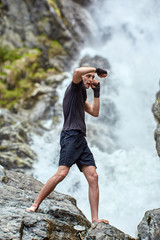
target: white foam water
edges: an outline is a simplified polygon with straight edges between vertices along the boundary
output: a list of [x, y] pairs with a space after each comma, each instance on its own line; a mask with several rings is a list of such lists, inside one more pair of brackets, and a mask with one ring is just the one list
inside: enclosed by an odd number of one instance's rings
[[[155, 149], [154, 136], [154, 131], [156, 124], [151, 109], [155, 99], [155, 95], [158, 89], [160, 72], [159, 63], [160, 50], [159, 45], [160, 33], [159, 29], [160, 23], [160, 2], [149, 0], [142, 0], [138, 2], [131, 0], [108, 0], [106, 1], [96, 1], [89, 9], [91, 15], [93, 19], [94, 33], [93, 38], [83, 50], [80, 57], [82, 57], [87, 54], [93, 56], [97, 54], [108, 59], [111, 65], [111, 69], [108, 80], [101, 80], [101, 108], [100, 117], [95, 119], [88, 117], [86, 120], [88, 128], [88, 142], [95, 157], [99, 179], [100, 194], [99, 217], [108, 219], [112, 225], [133, 236], [136, 236], [136, 229], [146, 210], [157, 208], [159, 207], [160, 192], [159, 190], [160, 182], [160, 162]], [[63, 116], [59, 124], [54, 127], [51, 131], [47, 132], [41, 137], [33, 135], [33, 148], [37, 153], [39, 161], [35, 165], [35, 177], [44, 182], [55, 173], [58, 164], [59, 152], [59, 136], [63, 121]], [[88, 185], [82, 173], [80, 173], [76, 166], [73, 166], [65, 180], [57, 186], [56, 190], [71, 195], [77, 199], [78, 206], [90, 220], [90, 210], [88, 200]], [[58, 90], [59, 94], [59, 102], [62, 103], [63, 94], [67, 85], [71, 79], [71, 75], [62, 84]], [[108, 105], [111, 101], [115, 107], [113, 114], [116, 120], [108, 122], [108, 118], [112, 112], [108, 112]]]

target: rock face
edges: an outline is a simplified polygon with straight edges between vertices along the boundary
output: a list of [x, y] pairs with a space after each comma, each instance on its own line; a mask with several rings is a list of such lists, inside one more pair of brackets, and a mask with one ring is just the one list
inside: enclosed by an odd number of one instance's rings
[[157, 122], [157, 128], [155, 129], [154, 136], [156, 144], [156, 148], [158, 156], [160, 157], [160, 91], [158, 91], [158, 93], [156, 95], [156, 99], [154, 104], [152, 108], [152, 111]]
[[21, 239], [25, 240], [38, 239], [36, 240], [49, 239], [54, 240], [58, 239], [62, 239], [79, 240], [84, 235], [91, 224], [90, 223], [79, 209], [77, 208], [75, 199], [69, 196], [65, 195], [59, 193], [54, 191], [41, 205], [36, 213], [25, 212], [25, 208], [30, 206], [36, 197], [41, 188], [42, 188], [43, 184], [36, 180], [21, 173], [17, 172], [10, 171], [6, 171], [6, 177], [2, 173], [3, 179], [0, 184], [0, 214], [1, 216], [0, 239], [12, 239], [17, 240]]
[[31, 168], [34, 161], [38, 159], [36, 155], [30, 147], [29, 144], [29, 134], [28, 134], [30, 127], [28, 123], [24, 121], [21, 117], [17, 115], [12, 113], [12, 115], [8, 110], [4, 109], [1, 109], [0, 112], [0, 164], [6, 168], [6, 169], [19, 168]]
[[144, 216], [144, 217], [141, 222], [138, 226], [138, 236], [140, 240], [159, 240], [160, 238], [160, 209], [155, 209], [153, 210], [147, 211]]
[[[59, 66], [66, 67], [62, 64], [63, 60], [68, 67], [68, 57], [73, 57], [78, 48], [79, 43], [85, 40], [84, 36], [90, 32], [89, 28], [85, 22], [87, 18], [87, 14], [83, 5], [78, 4], [78, 8], [76, 2], [71, 0], [65, 1], [61, 0], [59, 1], [53, 0], [31, 1], [27, 1], [15, 0], [13, 5], [12, 0], [0, 0], [0, 34], [1, 38], [0, 39], [2, 44], [5, 44], [15, 48], [20, 48], [24, 47], [31, 48], [37, 48], [42, 50], [43, 52], [44, 61], [48, 64], [53, 65], [59, 67]], [[63, 47], [65, 51], [58, 54], [58, 52], [49, 51], [50, 47], [52, 48], [50, 40], [58, 40]]]

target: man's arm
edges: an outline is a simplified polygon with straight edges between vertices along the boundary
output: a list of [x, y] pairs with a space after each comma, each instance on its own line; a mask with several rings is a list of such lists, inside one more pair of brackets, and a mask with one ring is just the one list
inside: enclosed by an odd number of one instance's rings
[[100, 68], [88, 67], [81, 67], [76, 69], [75, 69], [73, 74], [73, 78], [72, 81], [76, 84], [80, 83], [82, 80], [82, 76], [88, 73], [94, 72], [98, 74], [97, 75], [101, 78], [105, 78], [107, 75], [107, 71]]
[[94, 96], [93, 104], [92, 105], [87, 101], [85, 101], [85, 111], [91, 115], [95, 117], [98, 117], [99, 116], [100, 102], [100, 98], [99, 100], [100, 94], [100, 84], [97, 80], [93, 80], [93, 82], [91, 86], [93, 90]]
[[92, 72], [96, 72], [96, 68], [92, 67], [81, 67], [76, 69], [75, 68], [73, 75], [73, 82], [76, 84], [80, 83], [82, 80], [82, 76], [88, 73]]
[[91, 115], [95, 117], [98, 117], [99, 116], [100, 102], [99, 98], [94, 98], [93, 104], [92, 105], [87, 101], [85, 101], [85, 111]]

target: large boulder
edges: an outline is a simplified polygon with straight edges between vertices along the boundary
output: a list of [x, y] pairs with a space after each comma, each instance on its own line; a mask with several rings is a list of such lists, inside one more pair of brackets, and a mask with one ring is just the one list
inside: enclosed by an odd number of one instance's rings
[[0, 212], [1, 218], [0, 239], [12, 239], [16, 240], [21, 239], [25, 240], [32, 239], [43, 240], [41, 239], [56, 240], [60, 239], [67, 240], [78, 240], [82, 239], [89, 240], [93, 239], [96, 240], [113, 239], [122, 240], [132, 240], [134, 239], [112, 226], [101, 223], [95, 224], [91, 224], [77, 206], [75, 199], [67, 195], [61, 194], [55, 191], [50, 194], [42, 203], [36, 213], [26, 211], [25, 209], [31, 205], [37, 196], [43, 185], [42, 183], [35, 179], [17, 171], [6, 171], [0, 166], [0, 188], [1, 192], [0, 199]]
[[[0, 235], [0, 239], [12, 239], [16, 240], [23, 239], [23, 240], [34, 239], [40, 240], [45, 239], [49, 239], [53, 240], [60, 239], [71, 239], [75, 240], [84, 239], [80, 237], [85, 235], [87, 230], [91, 224], [86, 218], [77, 206], [75, 199], [67, 195], [61, 194], [55, 191], [46, 198], [39, 208], [37, 212], [33, 213], [24, 210], [31, 205], [36, 197], [38, 193], [43, 186], [42, 183], [34, 179], [19, 172], [10, 171], [6, 171], [5, 176], [0, 184], [1, 195], [0, 193], [0, 212], [1, 220]], [[2, 169], [0, 169], [1, 174]]]
[[152, 210], [150, 210], [146, 212], [141, 222], [138, 226], [138, 236], [140, 240], [159, 240], [160, 238], [160, 208]]

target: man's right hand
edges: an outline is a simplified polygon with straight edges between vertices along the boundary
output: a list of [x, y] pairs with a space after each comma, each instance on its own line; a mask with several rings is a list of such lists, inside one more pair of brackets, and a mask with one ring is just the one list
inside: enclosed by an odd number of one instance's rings
[[99, 68], [96, 68], [96, 72], [99, 77], [101, 78], [105, 78], [107, 75], [107, 71], [103, 69]]

